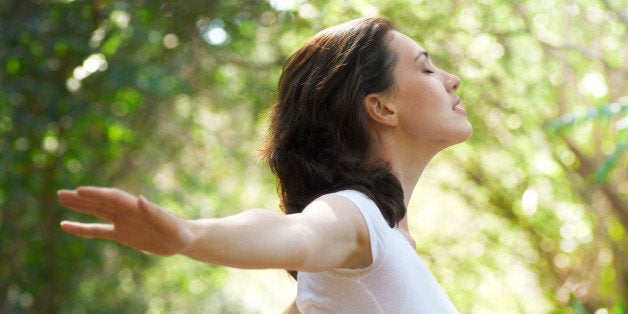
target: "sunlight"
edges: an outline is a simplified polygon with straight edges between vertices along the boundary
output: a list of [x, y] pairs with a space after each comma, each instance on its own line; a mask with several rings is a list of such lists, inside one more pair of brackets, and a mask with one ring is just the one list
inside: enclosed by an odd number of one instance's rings
[[582, 93], [586, 94], [590, 94], [597, 98], [600, 98], [606, 95], [608, 91], [608, 88], [605, 82], [604, 76], [598, 72], [592, 72], [585, 75], [582, 79], [579, 85], [579, 89]]

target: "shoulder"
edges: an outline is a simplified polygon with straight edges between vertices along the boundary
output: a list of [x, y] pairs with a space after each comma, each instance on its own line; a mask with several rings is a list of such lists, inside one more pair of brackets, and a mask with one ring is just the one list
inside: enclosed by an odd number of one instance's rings
[[338, 219], [339, 222], [358, 223], [364, 219], [357, 204], [349, 198], [339, 192], [322, 195], [317, 198], [305, 207], [302, 214], [307, 215], [322, 216], [326, 216], [338, 218], [344, 218], [342, 219]]
[[331, 193], [319, 197], [306, 206], [301, 214], [301, 218], [308, 221], [309, 229], [318, 235], [313, 238], [319, 239], [317, 247], [319, 252], [328, 250], [331, 246], [339, 246], [339, 251], [345, 251], [340, 262], [335, 264], [332, 268], [361, 268], [369, 265], [371, 261], [369, 232], [366, 221], [357, 205], [353, 201], [339, 193]]
[[320, 196], [307, 205], [303, 211], [309, 213], [318, 213], [325, 214], [334, 213], [335, 216], [340, 216], [348, 218], [352, 220], [355, 219], [362, 224], [365, 218], [367, 207], [372, 207], [377, 209], [377, 207], [372, 200], [362, 193], [354, 190], [342, 190]]

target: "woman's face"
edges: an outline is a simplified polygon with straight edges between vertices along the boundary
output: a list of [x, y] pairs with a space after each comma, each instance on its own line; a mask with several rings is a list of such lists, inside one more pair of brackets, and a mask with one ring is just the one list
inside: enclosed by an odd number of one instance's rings
[[394, 31], [392, 39], [389, 43], [392, 49], [397, 55], [398, 61], [394, 70], [395, 85], [386, 99], [393, 103], [399, 114], [399, 125], [403, 133], [413, 140], [418, 140], [447, 146], [462, 142], [468, 138], [472, 132], [471, 124], [466, 120], [466, 112], [460, 106], [460, 99], [455, 93], [460, 84], [459, 78], [436, 67], [431, 63], [428, 53], [418, 44], [404, 34]]

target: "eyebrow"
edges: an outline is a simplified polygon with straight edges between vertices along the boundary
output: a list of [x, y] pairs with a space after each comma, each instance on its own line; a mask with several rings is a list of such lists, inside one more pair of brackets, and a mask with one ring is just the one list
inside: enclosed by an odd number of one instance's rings
[[418, 60], [421, 56], [425, 56], [426, 59], [429, 59], [429, 53], [426, 51], [420, 51], [418, 55], [415, 57], [415, 61], [419, 61]]

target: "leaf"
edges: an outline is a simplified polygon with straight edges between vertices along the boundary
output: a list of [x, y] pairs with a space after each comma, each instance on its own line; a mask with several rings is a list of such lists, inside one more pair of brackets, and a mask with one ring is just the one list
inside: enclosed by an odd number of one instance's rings
[[577, 125], [582, 123], [596, 119], [609, 119], [615, 117], [623, 117], [628, 111], [628, 101], [624, 101], [622, 102], [612, 103], [595, 108], [589, 109], [586, 114], [576, 115], [569, 113], [552, 120], [546, 125], [550, 132], [560, 133], [565, 132]]
[[628, 146], [625, 142], [623, 143], [619, 143], [615, 149], [602, 163], [596, 170], [592, 175], [592, 181], [595, 183], [602, 183], [607, 181], [613, 171], [617, 166], [619, 158], [620, 158]]

